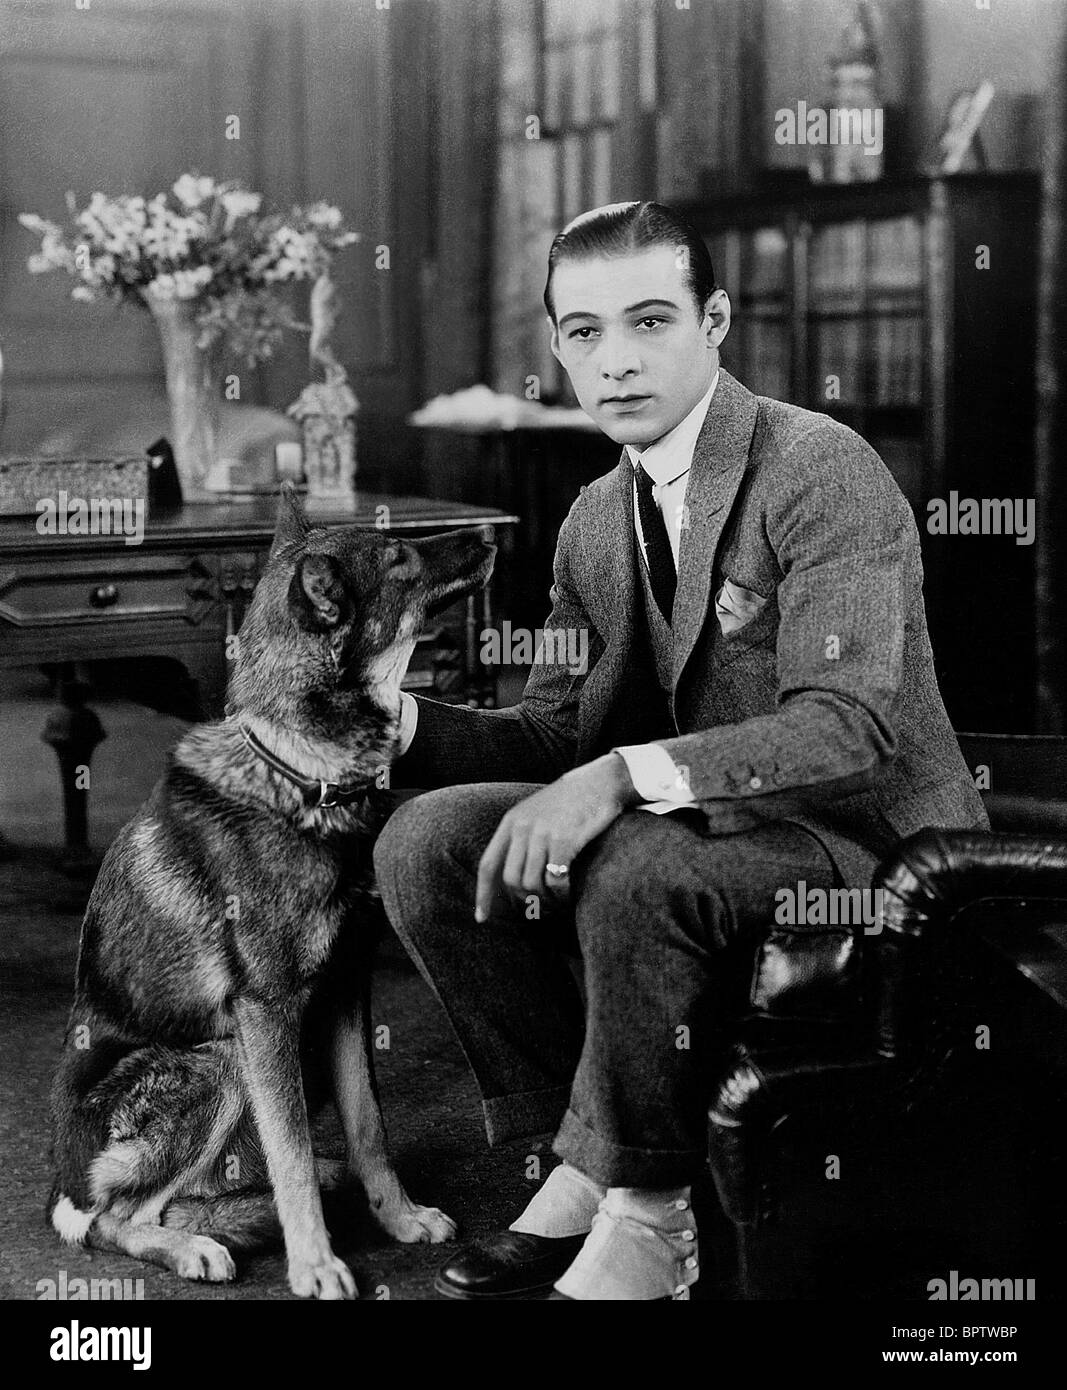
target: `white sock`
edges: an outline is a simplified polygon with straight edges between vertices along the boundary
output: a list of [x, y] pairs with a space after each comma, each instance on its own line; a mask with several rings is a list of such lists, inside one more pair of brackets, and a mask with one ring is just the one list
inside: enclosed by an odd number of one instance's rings
[[590, 1230], [599, 1205], [605, 1194], [605, 1189], [568, 1164], [564, 1163], [554, 1168], [519, 1218], [510, 1226], [511, 1230], [553, 1238], [585, 1234]]

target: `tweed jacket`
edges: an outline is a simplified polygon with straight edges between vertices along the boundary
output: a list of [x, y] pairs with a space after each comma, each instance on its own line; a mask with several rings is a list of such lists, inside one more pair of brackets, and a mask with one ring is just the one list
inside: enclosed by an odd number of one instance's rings
[[[987, 827], [985, 811], [957, 744], [937, 686], [923, 603], [919, 536], [911, 510], [885, 465], [860, 435], [825, 416], [751, 393], [723, 369], [695, 449], [687, 488], [673, 620], [672, 688], [664, 692], [657, 678], [642, 603], [633, 533], [632, 467], [624, 450], [617, 468], [581, 490], [559, 531], [547, 628], [586, 630], [589, 656], [584, 672], [559, 664], [534, 664], [520, 704], [498, 711], [470, 710], [418, 697], [419, 720], [412, 746], [395, 767], [397, 785], [428, 786], [477, 781], [549, 781], [619, 745], [657, 740], [684, 771], [708, 834], [732, 834], [769, 821], [793, 820], [821, 839], [848, 887], [866, 887], [877, 862], [903, 836], [924, 826]], [[728, 581], [748, 592], [743, 624], [720, 624], [714, 600]]]

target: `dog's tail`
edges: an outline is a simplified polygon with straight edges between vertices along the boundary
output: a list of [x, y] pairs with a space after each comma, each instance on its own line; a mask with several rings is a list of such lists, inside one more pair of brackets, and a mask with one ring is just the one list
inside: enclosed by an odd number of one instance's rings
[[[93, 1159], [107, 1146], [113, 1108], [103, 1093], [108, 1077], [136, 1045], [102, 1019], [75, 1005], [67, 1031], [63, 1052], [51, 1088], [51, 1154], [56, 1175], [56, 1191], [69, 1195], [77, 1207], [90, 1208], [89, 1175]], [[49, 1217], [55, 1202], [49, 1201]]]
[[62, 1196], [70, 1197], [74, 1207], [88, 1210], [92, 1204], [89, 1186], [91, 1164], [108, 1142], [111, 1119], [111, 1105], [91, 1103], [92, 1094], [134, 1046], [94, 1017], [90, 1024], [72, 1021], [51, 1089], [52, 1145], [55, 1185], [47, 1207], [47, 1216], [55, 1225], [55, 1210]]
[[53, 1187], [49, 1197], [46, 1209], [46, 1216], [55, 1231], [64, 1243], [80, 1247], [87, 1242], [90, 1230], [97, 1213], [79, 1208], [61, 1189], [57, 1182]]
[[248, 1191], [222, 1194], [198, 1199], [186, 1198], [172, 1202], [163, 1213], [162, 1224], [166, 1227], [211, 1237], [232, 1251], [254, 1250], [282, 1239], [282, 1230], [271, 1194]]

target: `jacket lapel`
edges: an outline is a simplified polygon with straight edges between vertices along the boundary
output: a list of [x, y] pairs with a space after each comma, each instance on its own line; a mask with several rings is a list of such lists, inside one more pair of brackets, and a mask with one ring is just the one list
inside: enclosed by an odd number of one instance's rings
[[[718, 546], [746, 467], [758, 410], [757, 397], [720, 368], [720, 378], [695, 448], [686, 496], [688, 527], [683, 530], [673, 618], [674, 637], [673, 694], [708, 616], [713, 574]], [[617, 698], [634, 695], [632, 657], [635, 641], [635, 611], [638, 601], [636, 564], [640, 563], [633, 537], [633, 467], [624, 448], [612, 481], [610, 508], [598, 529], [599, 543], [595, 565], [596, 584], [611, 620], [606, 626], [611, 638], [603, 661], [601, 701], [593, 709], [584, 702], [579, 713], [582, 744], [587, 758], [592, 725], [602, 725]]]
[[637, 576], [635, 570], [636, 546], [634, 538], [633, 499], [633, 466], [624, 447], [613, 481], [611, 516], [604, 534], [609, 541], [606, 593], [611, 605], [613, 636], [618, 636], [616, 645], [622, 653], [632, 646], [634, 633]]
[[707, 618], [718, 547], [748, 461], [758, 410], [757, 398], [721, 367], [719, 380], [695, 448], [686, 494], [687, 525], [682, 532], [679, 557], [679, 570], [673, 615], [674, 650], [673, 687], [675, 691]]

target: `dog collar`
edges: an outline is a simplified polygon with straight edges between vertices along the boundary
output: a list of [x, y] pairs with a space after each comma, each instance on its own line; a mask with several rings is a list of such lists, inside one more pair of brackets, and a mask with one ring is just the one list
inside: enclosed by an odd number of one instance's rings
[[245, 742], [255, 755], [299, 789], [306, 807], [315, 810], [347, 805], [362, 797], [374, 782], [373, 778], [345, 785], [322, 779], [304, 777], [295, 769], [271, 752], [246, 725], [238, 721], [238, 727]]

